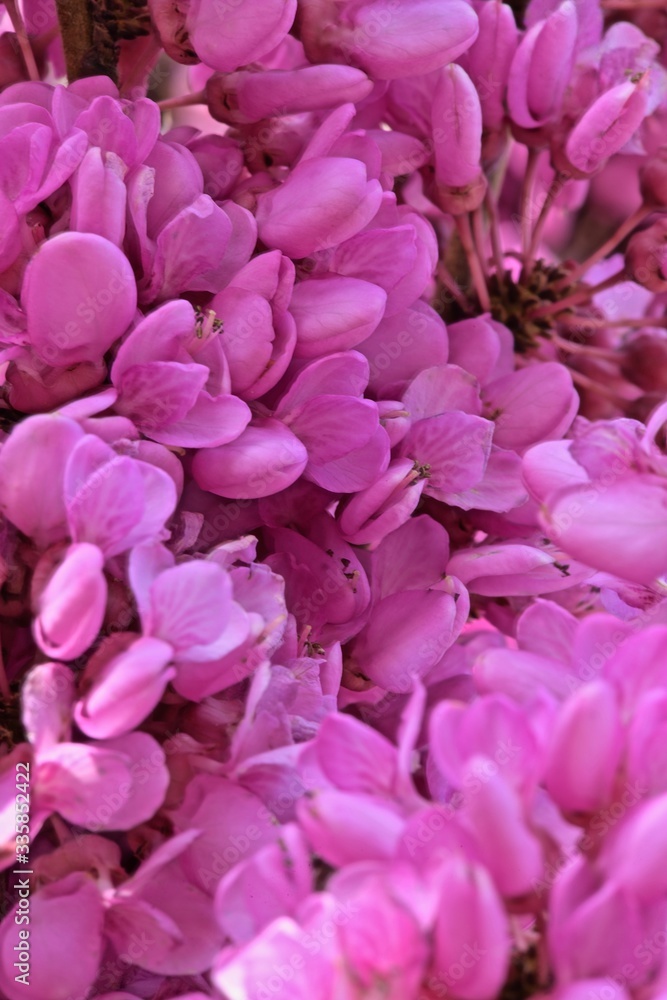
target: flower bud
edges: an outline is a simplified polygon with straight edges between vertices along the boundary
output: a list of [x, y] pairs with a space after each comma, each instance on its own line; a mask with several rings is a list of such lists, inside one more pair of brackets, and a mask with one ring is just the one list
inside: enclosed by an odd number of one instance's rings
[[587, 110], [574, 128], [567, 141], [565, 151], [568, 161], [583, 179], [597, 172], [609, 158], [621, 149], [638, 129], [646, 114], [648, 102], [647, 87], [648, 75], [644, 74], [637, 80], [631, 80], [610, 89], [600, 96]]
[[[667, 339], [658, 334], [642, 333], [623, 347], [623, 358], [622, 369], [623, 375], [647, 393], [658, 393], [667, 394]], [[651, 320], [647, 318], [647, 325], [650, 325]]]
[[432, 106], [432, 121], [435, 158], [435, 170], [438, 195], [437, 200], [443, 210], [456, 214], [479, 207], [486, 190], [486, 182], [481, 171], [482, 112], [478, 93], [471, 79], [461, 67], [451, 63], [441, 73], [438, 80]]
[[659, 149], [657, 153], [641, 166], [639, 173], [640, 179], [640, 190], [645, 205], [667, 206], [667, 145]]
[[633, 235], [630, 240], [625, 255], [625, 264], [629, 278], [654, 293], [667, 292], [667, 219], [659, 219], [646, 229]]
[[192, 47], [186, 25], [186, 19], [190, 4], [190, 0], [148, 0], [149, 11], [153, 25], [162, 46], [169, 57], [182, 64], [195, 64], [199, 62], [197, 55]]
[[349, 102], [355, 103], [367, 97], [374, 85], [362, 71], [352, 67], [337, 65], [320, 65], [291, 70], [278, 70], [263, 72], [241, 71], [230, 74], [214, 74], [206, 84], [206, 96], [210, 112], [216, 120], [231, 124], [252, 124], [268, 118], [328, 109]]
[[563, 98], [570, 79], [577, 43], [577, 10], [572, 0], [566, 0], [550, 16], [534, 25], [525, 33], [512, 62], [508, 80], [507, 105], [512, 122], [524, 129], [538, 128], [557, 119], [560, 114]]

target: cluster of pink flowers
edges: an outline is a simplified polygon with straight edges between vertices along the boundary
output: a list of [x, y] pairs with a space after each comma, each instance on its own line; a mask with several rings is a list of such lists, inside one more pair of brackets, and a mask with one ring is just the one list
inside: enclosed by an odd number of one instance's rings
[[115, 52], [118, 76], [84, 75], [65, 84], [69, 32], [50, 0], [0, 4], [0, 859], [7, 878], [0, 904], [0, 999], [13, 1000], [525, 1000], [664, 1000], [667, 990], [667, 33], [660, 5], [625, 0], [199, 0], [99, 1]]

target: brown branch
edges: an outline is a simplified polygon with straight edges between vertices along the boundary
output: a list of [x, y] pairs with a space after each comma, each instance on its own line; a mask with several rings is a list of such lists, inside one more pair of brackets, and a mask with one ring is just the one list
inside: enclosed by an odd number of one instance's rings
[[72, 82], [80, 78], [97, 75], [106, 75], [116, 82], [117, 45], [110, 29], [104, 0], [56, 0], [56, 4], [66, 61], [68, 80]]

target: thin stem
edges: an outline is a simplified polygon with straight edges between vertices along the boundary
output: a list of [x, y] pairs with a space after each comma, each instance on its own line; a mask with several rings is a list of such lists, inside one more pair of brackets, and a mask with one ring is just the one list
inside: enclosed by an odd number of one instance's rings
[[36, 62], [34, 53], [16, 0], [5, 0], [5, 6], [16, 35], [29, 77], [32, 81], [40, 81], [40, 74]]
[[455, 216], [457, 231], [467, 258], [472, 280], [481, 306], [484, 311], [490, 311], [491, 305], [483, 270], [474, 247], [469, 215]]
[[72, 833], [60, 817], [54, 813], [50, 817], [52, 827], [60, 845], [70, 842], [73, 838]]
[[499, 197], [505, 182], [511, 156], [511, 153], [514, 143], [513, 137], [509, 136], [505, 146], [492, 172], [489, 180], [489, 184], [493, 197], [497, 200]]
[[498, 216], [498, 211], [495, 197], [488, 188], [485, 199], [485, 204], [489, 219], [489, 228], [494, 262], [499, 282], [503, 280], [505, 276], [505, 270], [501, 237]]
[[459, 285], [444, 263], [441, 260], [438, 265], [438, 276], [441, 282], [457, 302], [464, 312], [468, 312], [470, 308], [470, 304], [466, 299], [464, 294]]
[[581, 328], [588, 329], [625, 328], [642, 328], [646, 327], [667, 328], [667, 318], [653, 318], [649, 317], [633, 318], [629, 318], [610, 320], [602, 318], [595, 318], [583, 317], [578, 320], [578, 324]]
[[4, 659], [2, 655], [2, 648], [0, 643], [0, 695], [4, 701], [10, 702], [11, 698], [11, 691], [4, 664]]
[[582, 262], [564, 279], [563, 283], [569, 284], [579, 279], [585, 272], [612, 252], [616, 247], [653, 209], [645, 205], [641, 205], [634, 213], [627, 218], [605, 242], [592, 254]]
[[614, 350], [579, 344], [560, 337], [552, 332], [549, 339], [561, 350], [566, 353], [579, 354], [594, 358], [612, 361], [618, 363], [619, 359], [618, 353]]
[[602, 0], [601, 5], [604, 10], [619, 10], [632, 11], [646, 9], [664, 9], [664, 0]]
[[594, 286], [585, 288], [573, 293], [561, 300], [556, 302], [545, 304], [529, 314], [531, 318], [535, 319], [550, 315], [554, 315], [590, 300], [597, 294], [627, 279], [628, 278], [624, 267], [620, 271]]
[[532, 220], [529, 208], [533, 202], [539, 156], [541, 151], [531, 148], [528, 153], [528, 158], [522, 188], [521, 198], [520, 219], [522, 243], [522, 250], [526, 254], [531, 241], [531, 226]]
[[157, 102], [161, 111], [171, 110], [177, 108], [206, 103], [205, 94], [205, 89], [183, 96], [178, 96], [170, 98]]
[[550, 965], [547, 942], [547, 933], [546, 922], [542, 913], [537, 914], [536, 927], [539, 934], [537, 945], [537, 972], [538, 984], [543, 990], [547, 989], [550, 978]]
[[471, 213], [473, 232], [474, 244], [485, 280], [485, 283], [488, 275], [486, 263], [486, 255], [484, 247], [485, 242], [484, 223], [481, 205]]
[[612, 400], [617, 404], [626, 405], [628, 401], [609, 387], [597, 382], [578, 371], [573, 369], [569, 369], [573, 381], [585, 389]]
[[530, 243], [527, 250], [524, 271], [530, 267], [539, 247], [539, 243], [542, 235], [543, 229], [550, 211], [557, 196], [563, 188], [568, 179], [565, 175], [559, 172], [555, 176], [551, 183], [546, 195], [531, 237]]

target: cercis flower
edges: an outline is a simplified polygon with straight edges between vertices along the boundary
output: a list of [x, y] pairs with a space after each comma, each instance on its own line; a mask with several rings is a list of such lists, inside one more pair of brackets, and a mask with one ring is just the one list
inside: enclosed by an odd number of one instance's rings
[[230, 379], [212, 318], [198, 320], [192, 307], [186, 301], [174, 301], [164, 305], [148, 315], [135, 327], [120, 347], [111, 370], [111, 378], [119, 393], [115, 409], [132, 420], [137, 428], [149, 437], [164, 444], [197, 447], [217, 446], [239, 437], [250, 419], [250, 411], [242, 401], [230, 393]]

